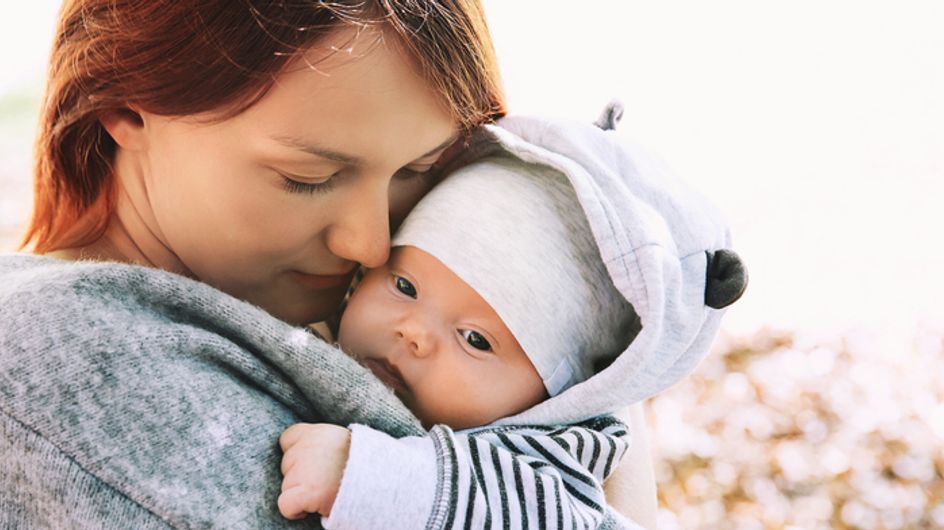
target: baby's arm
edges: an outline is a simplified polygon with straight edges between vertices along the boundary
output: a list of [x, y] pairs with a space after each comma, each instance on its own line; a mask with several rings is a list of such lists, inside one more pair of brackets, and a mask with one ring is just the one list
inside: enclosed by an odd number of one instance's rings
[[312, 513], [321, 514], [324, 528], [390, 529], [395, 528], [426, 528], [438, 487], [437, 452], [430, 436], [415, 436], [396, 439], [380, 431], [356, 424], [349, 429], [329, 424], [297, 424], [288, 428], [280, 438], [283, 454], [282, 464], [283, 482], [278, 504], [282, 515], [290, 519], [298, 519]]
[[[511, 527], [528, 527], [528, 521], [543, 528], [562, 520], [564, 528], [597, 528], [604, 519], [606, 506], [601, 484], [626, 450], [625, 425], [612, 418], [601, 418], [580, 425], [555, 428], [541, 426], [485, 428], [457, 433], [438, 425], [425, 437], [395, 438], [360, 425], [352, 426], [349, 455], [340, 486], [326, 487], [315, 485], [307, 490], [332, 500], [334, 505], [318, 512], [331, 514], [323, 523], [326, 528], [392, 528], [391, 520], [400, 528], [499, 527], [507, 520]], [[282, 494], [304, 488], [287, 474]], [[324, 473], [315, 465], [316, 475], [332, 480], [332, 472]], [[307, 506], [325, 506], [324, 502], [315, 501]], [[291, 448], [285, 458], [290, 459]]]

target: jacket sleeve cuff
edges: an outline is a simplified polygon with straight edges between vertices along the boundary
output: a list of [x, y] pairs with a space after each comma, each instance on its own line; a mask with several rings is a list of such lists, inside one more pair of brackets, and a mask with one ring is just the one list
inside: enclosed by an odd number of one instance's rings
[[437, 456], [433, 441], [427, 437], [408, 437], [397, 439], [363, 425], [354, 424], [349, 427], [351, 431], [351, 441], [349, 455], [338, 493], [329, 517], [322, 517], [322, 525], [328, 530], [365, 529], [390, 529], [391, 514], [395, 514], [398, 528], [425, 528], [433, 507], [437, 482]]

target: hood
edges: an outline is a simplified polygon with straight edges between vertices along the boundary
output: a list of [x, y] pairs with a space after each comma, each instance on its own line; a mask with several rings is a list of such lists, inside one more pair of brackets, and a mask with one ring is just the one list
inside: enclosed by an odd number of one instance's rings
[[513, 115], [475, 131], [464, 154], [452, 162], [446, 171], [482, 157], [504, 152], [529, 163], [546, 165], [564, 174], [573, 186], [613, 285], [634, 308], [643, 326], [628, 347], [609, 365], [586, 380], [521, 413], [498, 421], [504, 424], [539, 423], [568, 423], [615, 411], [656, 394], [686, 376], [708, 352], [716, 336], [724, 309], [740, 297], [747, 284], [747, 271], [732, 249], [729, 231], [719, 212], [701, 196], [675, 178], [664, 164], [638, 146], [623, 140], [612, 129], [620, 114], [619, 107], [611, 104], [596, 125]]

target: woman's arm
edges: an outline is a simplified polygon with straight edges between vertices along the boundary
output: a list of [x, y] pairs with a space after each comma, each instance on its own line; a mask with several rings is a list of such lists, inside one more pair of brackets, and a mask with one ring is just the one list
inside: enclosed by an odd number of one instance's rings
[[608, 504], [616, 511], [648, 529], [656, 529], [657, 500], [655, 480], [642, 404], [637, 403], [618, 412], [615, 416], [630, 426], [632, 442], [628, 451], [618, 466], [604, 484], [604, 490]]

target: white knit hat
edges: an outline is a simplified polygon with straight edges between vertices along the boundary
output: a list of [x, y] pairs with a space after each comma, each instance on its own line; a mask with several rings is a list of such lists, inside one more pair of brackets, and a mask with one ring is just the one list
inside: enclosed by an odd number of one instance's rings
[[551, 168], [524, 162], [506, 155], [479, 160], [453, 173], [435, 188], [414, 208], [393, 239], [393, 246], [414, 246], [436, 257], [487, 301], [514, 335], [541, 376], [548, 394], [554, 396], [578, 382], [584, 381], [620, 354], [639, 331], [639, 320], [633, 308], [613, 285], [585, 216], [565, 175]]

